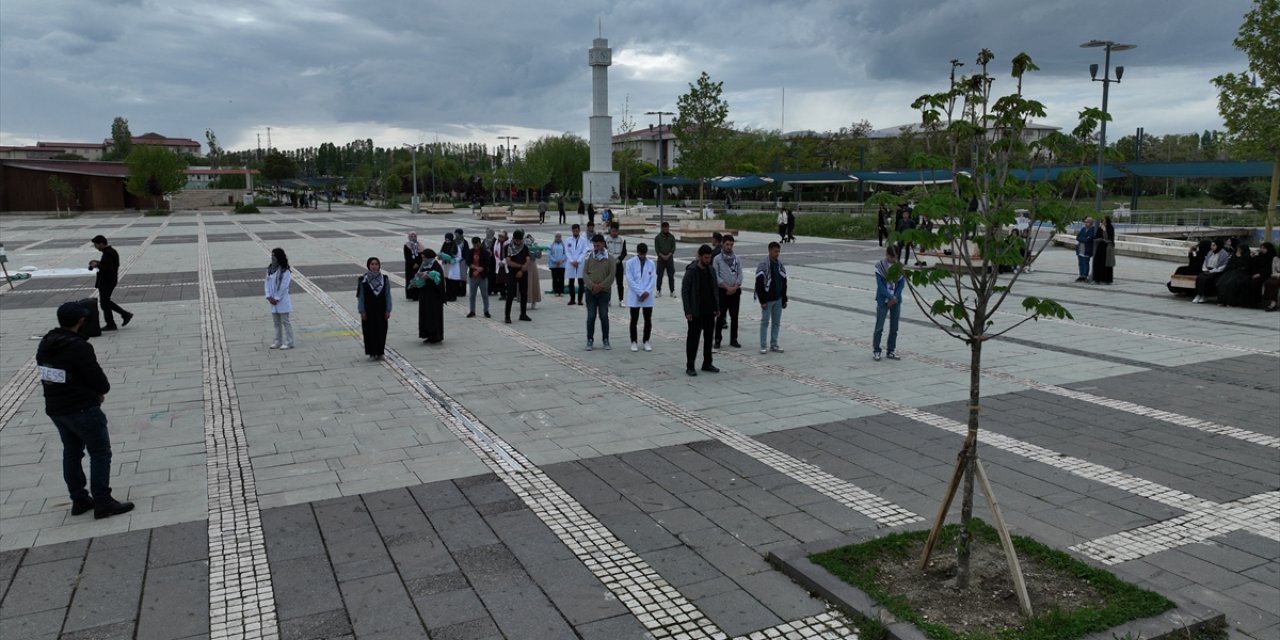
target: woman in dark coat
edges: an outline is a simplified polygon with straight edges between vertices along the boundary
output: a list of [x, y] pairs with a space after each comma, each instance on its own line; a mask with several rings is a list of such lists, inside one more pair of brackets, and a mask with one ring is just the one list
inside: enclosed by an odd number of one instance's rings
[[1115, 229], [1108, 215], [1099, 226], [1099, 232], [1095, 239], [1095, 247], [1092, 260], [1092, 281], [1097, 284], [1113, 284], [1115, 256]]
[[1238, 244], [1234, 255], [1228, 259], [1226, 268], [1217, 281], [1218, 300], [1219, 306], [1256, 306], [1260, 293], [1252, 277], [1252, 268], [1253, 264], [1249, 248], [1243, 244]]
[[433, 250], [428, 249], [423, 252], [424, 263], [415, 277], [420, 283], [419, 308], [418, 318], [419, 336], [426, 343], [433, 344], [441, 342], [444, 336], [443, 317], [443, 307], [446, 302], [444, 271]]
[[372, 257], [367, 260], [367, 271], [357, 282], [357, 308], [361, 321], [365, 352], [371, 361], [383, 358], [389, 321], [393, 304], [387, 276], [380, 271], [381, 262], [377, 257]]
[[788, 242], [794, 243], [796, 238], [794, 234], [796, 223], [796, 217], [793, 210], [787, 208], [786, 212], [787, 218], [787, 238]]
[[419, 296], [419, 291], [409, 285], [409, 284], [422, 265], [422, 255], [423, 247], [418, 241], [416, 233], [410, 232], [408, 235], [408, 240], [404, 245], [404, 255], [406, 290], [406, 298], [410, 300], [417, 300]]
[[1197, 246], [1188, 251], [1188, 264], [1175, 270], [1175, 275], [1191, 275], [1196, 276], [1200, 275], [1205, 256], [1211, 252], [1211, 241], [1207, 239], [1202, 239]]

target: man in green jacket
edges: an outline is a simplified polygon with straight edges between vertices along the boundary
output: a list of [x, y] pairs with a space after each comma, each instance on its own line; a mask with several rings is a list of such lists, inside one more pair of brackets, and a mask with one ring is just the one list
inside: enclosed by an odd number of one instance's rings
[[616, 275], [616, 263], [607, 250], [604, 235], [597, 234], [592, 238], [593, 250], [588, 254], [584, 266], [584, 284], [586, 288], [585, 303], [587, 310], [587, 340], [585, 349], [590, 352], [594, 347], [594, 333], [596, 317], [599, 316], [604, 350], [610, 350], [608, 313], [609, 309], [611, 289]]

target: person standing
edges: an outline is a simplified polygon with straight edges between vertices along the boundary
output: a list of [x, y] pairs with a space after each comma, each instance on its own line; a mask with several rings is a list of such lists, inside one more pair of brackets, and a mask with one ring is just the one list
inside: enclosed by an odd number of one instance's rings
[[1076, 253], [1078, 264], [1078, 271], [1079, 275], [1075, 282], [1087, 282], [1089, 278], [1091, 260], [1095, 249], [1094, 242], [1098, 234], [1092, 217], [1086, 217], [1076, 237], [1077, 242]]
[[517, 296], [519, 297], [520, 314], [519, 321], [533, 321], [527, 314], [528, 296], [528, 269], [532, 262], [529, 249], [524, 243], [524, 230], [515, 230], [512, 234], [510, 243], [505, 252], [504, 258], [508, 273], [505, 313], [505, 322], [510, 325], [512, 306]]
[[557, 198], [558, 222], [560, 224], [564, 224], [566, 221], [566, 213], [564, 199], [562, 195]]
[[697, 252], [697, 259], [688, 265], [682, 283], [682, 301], [684, 312], [688, 325], [686, 344], [687, 363], [686, 372], [687, 376], [697, 376], [696, 357], [700, 339], [702, 343], [703, 362], [700, 370], [717, 374], [720, 370], [713, 365], [712, 342], [716, 320], [719, 314], [716, 278], [714, 271], [711, 267], [712, 249], [709, 245], [701, 245]]
[[624, 291], [625, 278], [620, 275], [624, 273], [627, 250], [625, 238], [620, 237], [619, 224], [615, 222], [609, 225], [609, 234], [606, 238], [606, 247], [610, 255], [615, 261], [615, 273], [619, 276], [615, 278], [620, 306], [625, 306]]
[[1108, 285], [1113, 284], [1115, 259], [1115, 229], [1110, 217], [1106, 215], [1099, 227], [1094, 242], [1095, 246], [1092, 259], [1093, 280], [1094, 284], [1104, 284]]
[[787, 218], [786, 211], [782, 209], [779, 209], [776, 221], [777, 227], [777, 231], [780, 237], [780, 242], [787, 242]]
[[547, 203], [545, 199], [540, 198], [539, 200], [537, 209], [539, 218], [539, 224], [545, 223], [545, 219], [547, 211]]
[[711, 266], [716, 275], [718, 299], [718, 306], [721, 312], [717, 319], [714, 344], [713, 348], [717, 350], [721, 348], [724, 327], [728, 324], [730, 328], [730, 347], [741, 348], [738, 337], [741, 288], [743, 277], [740, 258], [734, 251], [735, 239], [731, 234], [727, 234], [722, 238], [720, 254], [714, 257]]
[[[581, 228], [577, 223], [571, 226], [571, 237], [565, 242], [567, 258], [566, 278], [568, 282], [569, 305], [582, 304], [586, 289], [584, 281], [584, 270], [586, 260], [591, 251], [591, 243], [581, 235]], [[577, 287], [575, 294], [575, 282]]]
[[675, 237], [670, 231], [670, 223], [663, 221], [661, 225], [661, 229], [654, 240], [654, 247], [656, 255], [656, 296], [660, 296], [662, 275], [666, 273], [670, 297], [675, 297], [676, 293], [674, 287], [674, 255], [677, 245]]
[[[911, 217], [911, 208], [904, 204], [899, 206], [899, 217], [894, 228], [896, 233], [902, 233], [910, 231], [915, 228], [915, 220]], [[896, 255], [905, 261], [909, 259], [911, 244], [900, 238], [896, 244]]]
[[540, 281], [540, 271], [536, 261], [543, 256], [546, 247], [538, 246], [532, 234], [526, 234], [524, 245], [529, 249], [529, 259], [526, 266], [526, 271], [529, 307], [533, 311], [542, 300], [542, 293]]
[[639, 349], [637, 327], [640, 314], [644, 316], [643, 347], [646, 352], [652, 351], [650, 343], [652, 315], [657, 277], [655, 263], [647, 257], [648, 246], [644, 243], [638, 243], [636, 250], [636, 255], [626, 261], [624, 268], [624, 276], [627, 281], [627, 289], [626, 306], [630, 308], [630, 325], [631, 351], [635, 352]]
[[264, 281], [264, 296], [271, 306], [271, 311], [274, 329], [274, 339], [270, 346], [271, 349], [289, 350], [293, 348], [294, 338], [291, 320], [291, 301], [290, 290], [292, 275], [287, 256], [281, 247], [271, 249], [271, 261], [268, 267]]
[[[36, 352], [37, 371], [45, 401], [45, 411], [56, 427], [63, 445], [62, 466], [64, 479], [72, 504], [71, 513], [74, 517], [93, 509], [95, 520], [125, 513], [135, 508], [131, 502], [119, 502], [112, 497], [110, 485], [112, 452], [106, 417], [101, 406], [110, 390], [110, 383], [96, 359], [94, 348], [80, 332], [88, 315], [88, 310], [78, 302], [66, 302], [57, 309], [58, 327], [49, 331], [40, 341]], [[87, 449], [90, 460], [90, 472], [87, 491], [82, 461]]]
[[599, 316], [604, 350], [610, 350], [609, 331], [609, 310], [611, 286], [617, 274], [615, 273], [616, 263], [609, 255], [603, 235], [597, 235], [592, 238], [593, 250], [585, 259], [584, 270], [584, 280], [588, 290], [585, 297], [587, 310], [587, 337], [586, 350], [591, 351], [594, 346], [594, 332], [596, 317]]
[[578, 219], [578, 224], [582, 224], [586, 209], [585, 208], [585, 202], [580, 199], [577, 209]]
[[464, 288], [460, 246], [463, 240], [460, 234], [446, 233], [438, 258], [444, 264], [446, 281], [446, 302], [453, 302], [459, 297], [465, 294]]
[[780, 259], [780, 244], [772, 241], [768, 246], [768, 254], [766, 259], [757, 265], [755, 279], [754, 297], [760, 302], [762, 310], [760, 326], [760, 353], [765, 354], [771, 350], [778, 353], [783, 353], [778, 340], [782, 310], [787, 307], [787, 274], [785, 266]]
[[392, 311], [393, 304], [389, 286], [389, 279], [380, 270], [380, 260], [376, 257], [371, 257], [366, 262], [367, 270], [357, 283], [357, 310], [360, 316], [365, 352], [370, 360], [378, 360], [384, 356], [389, 321]]
[[562, 297], [564, 292], [564, 284], [567, 262], [567, 250], [561, 233], [556, 233], [548, 251], [548, 265], [552, 275], [552, 292], [557, 297]]
[[112, 295], [118, 283], [120, 260], [118, 252], [111, 246], [103, 235], [97, 235], [91, 241], [95, 248], [102, 253], [101, 260], [91, 260], [89, 266], [91, 270], [96, 269], [95, 287], [98, 291], [104, 322], [102, 330], [107, 331], [117, 330], [113, 315], [113, 311], [121, 316], [121, 326], [127, 326], [134, 316], [122, 308], [112, 300]]
[[794, 233], [797, 219], [793, 210], [789, 208], [786, 209], [787, 223], [787, 238], [788, 242], [794, 243], [796, 239]]
[[587, 206], [587, 210], [588, 226], [594, 226], [595, 222], [596, 210], [593, 203], [589, 203]]
[[904, 272], [900, 269], [896, 277], [891, 275], [890, 270], [899, 261], [896, 247], [890, 246], [885, 249], [885, 257], [877, 262], [874, 267], [876, 282], [876, 319], [873, 340], [873, 360], [877, 361], [881, 360], [881, 341], [885, 319], [888, 314], [890, 321], [890, 327], [886, 357], [891, 360], [898, 360], [896, 353], [896, 345], [903, 294], [906, 285]]
[[505, 301], [508, 278], [509, 274], [505, 258], [509, 243], [505, 230], [500, 230], [494, 243], [492, 251], [495, 262], [494, 276], [491, 283], [491, 295], [496, 290], [500, 300]]
[[423, 264], [415, 278], [416, 284], [421, 290], [419, 298], [418, 335], [426, 344], [436, 344], [442, 342], [444, 336], [443, 317], [443, 309], [447, 301], [445, 277], [444, 270], [434, 251], [427, 248], [423, 253]]
[[877, 214], [877, 234], [879, 247], [883, 247], [885, 242], [889, 235], [888, 228], [887, 228], [889, 213], [886, 205], [882, 203], [879, 206]]
[[416, 233], [410, 232], [403, 248], [405, 271], [405, 294], [407, 299], [416, 301], [420, 291], [409, 284], [422, 265], [422, 252], [423, 248], [419, 241]]
[[479, 236], [472, 238], [472, 245], [470, 250], [465, 256], [465, 261], [467, 265], [470, 289], [469, 294], [469, 312], [466, 318], [474, 318], [476, 314], [476, 302], [477, 292], [482, 296], [484, 318], [490, 318], [489, 288], [488, 284], [490, 275], [494, 268], [494, 257], [485, 248]]

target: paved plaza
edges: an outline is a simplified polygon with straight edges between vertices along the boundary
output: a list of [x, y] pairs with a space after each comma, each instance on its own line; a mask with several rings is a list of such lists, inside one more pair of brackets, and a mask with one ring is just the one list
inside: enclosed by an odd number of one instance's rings
[[[898, 361], [871, 361], [875, 242], [803, 238], [781, 251], [791, 276], [779, 353], [758, 354], [758, 310], [744, 300], [740, 348], [717, 353], [720, 374], [684, 375], [684, 321], [679, 299], [657, 300], [652, 352], [629, 352], [626, 309], [610, 308], [612, 351], [583, 351], [585, 310], [545, 293], [530, 322], [505, 325], [496, 295], [492, 320], [466, 319], [463, 301], [446, 306], [444, 343], [426, 346], [417, 337], [417, 309], [397, 287], [385, 360], [368, 362], [360, 345], [355, 283], [370, 255], [402, 286], [401, 243], [412, 230], [434, 249], [454, 227], [482, 237], [486, 225], [468, 215], [436, 215], [336, 206], [331, 210], [269, 209], [258, 215], [182, 212], [165, 218], [101, 214], [61, 220], [5, 217], [0, 228], [12, 267], [81, 268], [98, 255], [88, 238], [104, 233], [123, 258], [115, 300], [138, 316], [127, 328], [91, 340], [113, 386], [105, 404], [114, 446], [112, 489], [138, 508], [107, 520], [72, 515], [61, 473], [61, 446], [34, 377], [34, 352], [59, 303], [92, 295], [93, 274], [33, 278], [0, 297], [0, 638], [564, 639], [854, 637], [849, 620], [766, 563], [767, 552], [853, 533], [927, 526], [941, 499], [965, 430], [969, 354], [966, 346], [933, 327], [912, 303], [904, 309]], [[1057, 299], [1075, 319], [1028, 323], [984, 347], [982, 455], [1007, 520], [1016, 531], [1090, 559], [1139, 584], [1225, 613], [1233, 638], [1280, 639], [1280, 314], [1189, 303], [1163, 290], [1172, 263], [1120, 257], [1114, 287], [1074, 284], [1075, 258], [1068, 250], [1048, 249], [1017, 293]], [[294, 265], [295, 350], [269, 350], [271, 322], [261, 289], [268, 251], [283, 246]], [[748, 271], [763, 257], [770, 234], [745, 233], [736, 247]], [[543, 245], [564, 225], [528, 227]], [[695, 249], [682, 243], [678, 273]], [[1011, 303], [996, 325], [1017, 320]]]

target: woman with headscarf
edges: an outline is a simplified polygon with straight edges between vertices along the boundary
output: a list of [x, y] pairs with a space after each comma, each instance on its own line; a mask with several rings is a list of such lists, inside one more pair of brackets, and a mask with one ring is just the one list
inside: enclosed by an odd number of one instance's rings
[[1196, 281], [1195, 290], [1196, 295], [1191, 302], [1195, 303], [1204, 303], [1206, 297], [1216, 294], [1216, 283], [1226, 268], [1228, 260], [1231, 256], [1227, 251], [1221, 249], [1220, 243], [1216, 239], [1210, 241], [1209, 251], [1205, 253], [1201, 262], [1201, 269]]
[[1115, 229], [1110, 217], [1106, 215], [1100, 225], [1094, 241], [1095, 247], [1092, 259], [1092, 281], [1096, 284], [1112, 284], [1114, 277], [1115, 251]]
[[358, 281], [356, 294], [357, 300], [357, 310], [360, 315], [365, 352], [371, 361], [383, 358], [389, 321], [393, 304], [389, 286], [389, 279], [380, 270], [380, 258], [371, 257], [366, 261], [367, 271]]
[[457, 260], [458, 249], [452, 233], [446, 233], [444, 242], [437, 257], [443, 265], [445, 280], [445, 294], [447, 302], [452, 302], [458, 297], [457, 286], [461, 281], [461, 270]]
[[270, 306], [274, 329], [274, 339], [270, 346], [271, 349], [289, 350], [293, 348], [294, 338], [290, 315], [292, 310], [291, 299], [289, 291], [292, 279], [292, 274], [287, 256], [282, 248], [277, 247], [271, 250], [271, 260], [264, 279], [264, 295]]
[[1267, 270], [1268, 275], [1265, 280], [1263, 286], [1263, 299], [1268, 303], [1264, 311], [1273, 312], [1280, 310], [1280, 266], [1280, 254], [1277, 254], [1273, 244], [1269, 242], [1262, 245], [1265, 247], [1270, 247], [1271, 260]]
[[419, 242], [416, 232], [409, 232], [407, 241], [404, 245], [404, 257], [406, 289], [406, 299], [418, 301], [419, 291], [415, 288], [408, 285], [420, 268], [422, 264], [422, 255], [423, 247]]
[[536, 245], [535, 241], [531, 233], [524, 238], [530, 249], [529, 262], [527, 269], [528, 273], [528, 298], [530, 305], [530, 309], [536, 309], [536, 304], [542, 301], [542, 292], [540, 283], [539, 270], [536, 261], [542, 257], [546, 247]]
[[1226, 268], [1217, 282], [1218, 295], [1217, 299], [1219, 306], [1252, 306], [1256, 305], [1260, 295], [1260, 283], [1252, 278], [1252, 269], [1253, 263], [1251, 254], [1247, 245], [1241, 243], [1236, 246], [1235, 253], [1227, 261]]
[[420, 289], [418, 321], [418, 335], [425, 343], [434, 344], [441, 342], [444, 336], [443, 317], [443, 307], [447, 300], [445, 289], [444, 270], [434, 251], [428, 249], [423, 252], [424, 261], [412, 284]]

